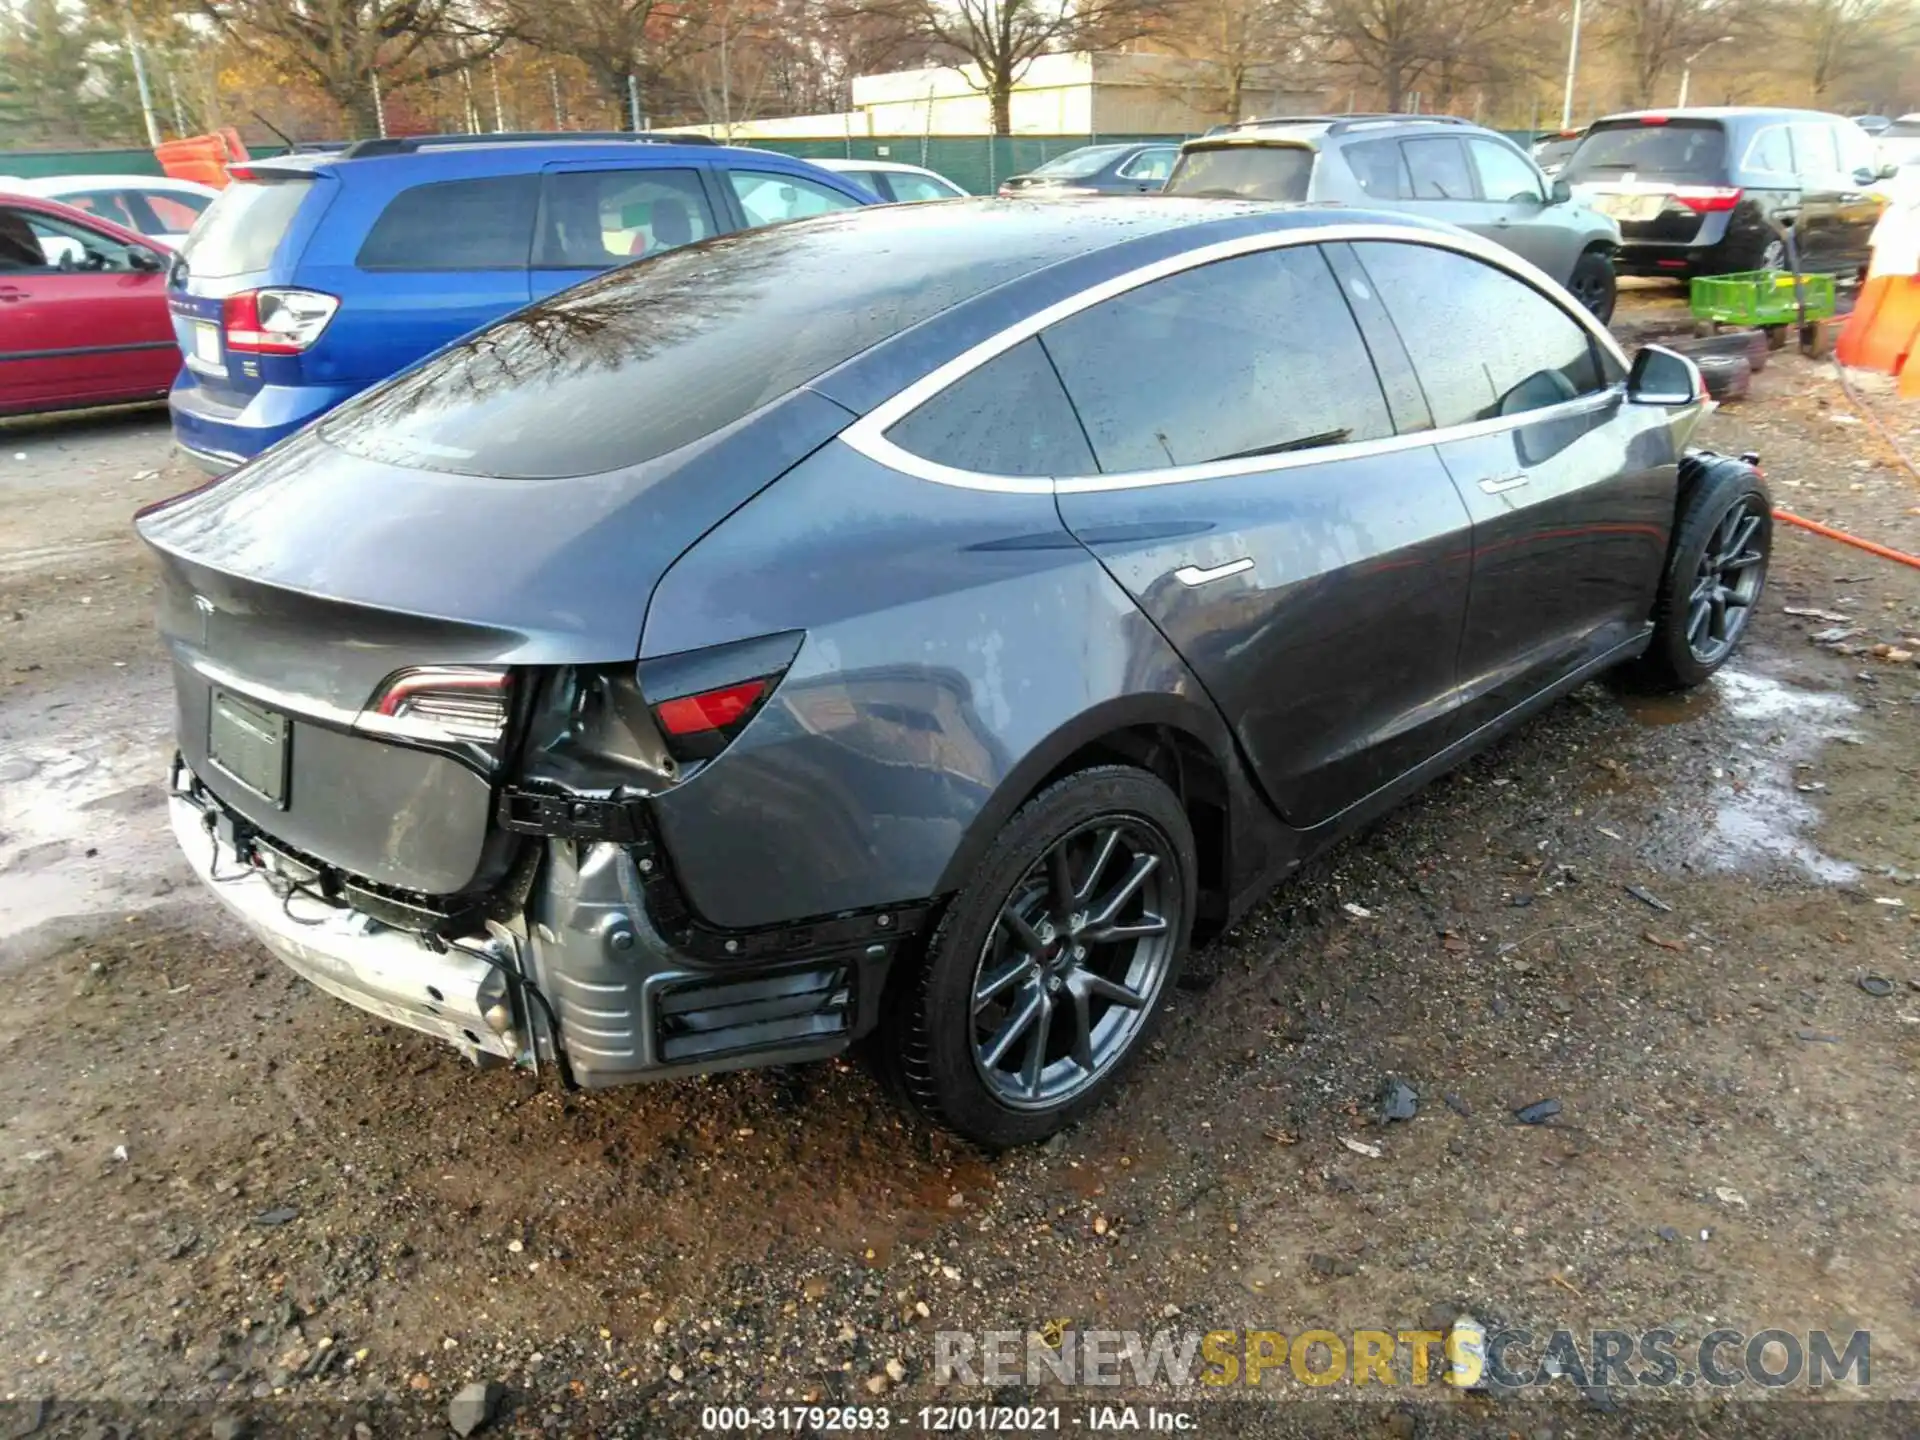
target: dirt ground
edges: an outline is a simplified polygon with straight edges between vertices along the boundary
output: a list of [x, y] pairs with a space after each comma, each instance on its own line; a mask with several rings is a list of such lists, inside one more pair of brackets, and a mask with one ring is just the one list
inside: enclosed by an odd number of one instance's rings
[[[582, 1096], [467, 1065], [448, 1049], [333, 1002], [282, 970], [196, 892], [163, 833], [159, 794], [171, 705], [150, 624], [152, 580], [126, 523], [134, 508], [194, 482], [169, 456], [164, 416], [150, 411], [0, 426], [0, 1074], [0, 1399], [0, 1435], [63, 1432], [91, 1404], [90, 1434], [274, 1432], [444, 1434], [448, 1400], [470, 1380], [506, 1387], [492, 1433], [694, 1434], [716, 1401], [891, 1404], [897, 1429], [923, 1404], [994, 1397], [934, 1380], [935, 1331], [1444, 1329], [1463, 1308], [1491, 1327], [1647, 1330], [1872, 1331], [1871, 1398], [1920, 1401], [1920, 1150], [1913, 1144], [1920, 1034], [1920, 668], [1920, 572], [1783, 527], [1765, 604], [1739, 662], [1697, 695], [1645, 701], [1592, 684], [1297, 879], [1191, 964], [1159, 1042], [1114, 1104], [1046, 1147], [992, 1158], [905, 1120], [856, 1061]], [[1785, 353], [1703, 429], [1705, 443], [1759, 451], [1780, 505], [1920, 553], [1920, 487], [1822, 367]], [[1559, 1402], [1303, 1384], [1281, 1367], [1249, 1408], [1194, 1404], [1202, 1433], [1514, 1434], [1729, 1433], [1731, 1421], [1690, 1394], [1653, 1399], [1560, 1382]], [[1913, 1434], [1912, 1410], [1823, 1406], [1791, 1387], [1763, 1410], [1805, 1426], [1836, 1413]], [[1871, 407], [1920, 452], [1920, 410], [1879, 389]], [[1413, 1120], [1379, 1123], [1374, 1100], [1393, 1077], [1418, 1091]], [[1648, 291], [1622, 313], [1645, 330], [1673, 313]], [[1546, 1125], [1517, 1124], [1514, 1109], [1551, 1098], [1561, 1109]]]

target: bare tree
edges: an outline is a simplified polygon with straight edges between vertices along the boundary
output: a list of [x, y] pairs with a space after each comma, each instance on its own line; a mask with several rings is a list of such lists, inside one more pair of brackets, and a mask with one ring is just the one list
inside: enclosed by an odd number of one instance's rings
[[617, 125], [623, 128], [629, 123], [629, 76], [638, 77], [650, 94], [669, 85], [674, 69], [694, 47], [707, 12], [704, 0], [524, 0], [516, 29], [523, 39], [552, 53], [573, 57], [587, 69]]
[[1200, 108], [1227, 122], [1242, 120], [1246, 94], [1255, 81], [1269, 82], [1301, 36], [1307, 14], [1304, 0], [1182, 0], [1160, 39], [1204, 66], [1211, 77], [1198, 97]]
[[[1011, 133], [1011, 94], [1033, 60], [1046, 53], [1111, 48], [1149, 33], [1172, 11], [1174, 0], [866, 0], [853, 12], [891, 20], [906, 34], [919, 40], [931, 59], [951, 64], [989, 99], [992, 133]], [[982, 77], [977, 82], [961, 67], [970, 61]]]
[[1836, 85], [1882, 51], [1911, 46], [1916, 35], [1912, 14], [1904, 5], [1890, 5], [1884, 0], [1787, 0], [1772, 17], [1802, 59], [1804, 76], [1815, 104], [1824, 102]]
[[500, 47], [506, 31], [488, 22], [462, 0], [198, 0], [201, 9], [242, 49], [293, 76], [311, 81], [338, 105], [360, 135], [376, 133], [378, 122], [373, 88], [376, 71], [384, 94], [467, 68]]
[[1599, 28], [1612, 46], [1625, 71], [1622, 77], [1629, 103], [1645, 106], [1660, 103], [1661, 80], [1684, 67], [1689, 58], [1715, 42], [1738, 35], [1744, 27], [1745, 12], [1738, 0], [1610, 0]]
[[1309, 33], [1329, 48], [1329, 61], [1378, 93], [1388, 111], [1404, 110], [1414, 92], [1436, 82], [1443, 97], [1485, 76], [1489, 60], [1499, 55], [1498, 36], [1524, 7], [1513, 0], [1321, 0], [1307, 22]]

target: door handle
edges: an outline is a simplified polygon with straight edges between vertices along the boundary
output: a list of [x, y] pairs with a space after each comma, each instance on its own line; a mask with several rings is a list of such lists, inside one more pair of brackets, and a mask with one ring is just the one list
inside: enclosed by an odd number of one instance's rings
[[1255, 562], [1249, 557], [1242, 557], [1218, 566], [1206, 568], [1190, 565], [1182, 567], [1174, 572], [1174, 577], [1186, 586], [1195, 587], [1251, 570]]
[[0, 287], [0, 303], [11, 303], [20, 301], [26, 298], [25, 292], [14, 288], [6, 287]]
[[1486, 494], [1493, 495], [1519, 488], [1530, 483], [1530, 476], [1524, 472], [1501, 477], [1490, 477], [1478, 481], [1479, 487]]

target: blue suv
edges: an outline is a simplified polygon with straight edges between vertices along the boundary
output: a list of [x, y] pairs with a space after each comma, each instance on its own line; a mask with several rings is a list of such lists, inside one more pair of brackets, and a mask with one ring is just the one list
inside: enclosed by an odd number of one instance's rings
[[338, 150], [296, 153], [231, 169], [232, 181], [185, 242], [169, 276], [169, 303], [185, 365], [169, 395], [176, 443], [216, 474], [244, 461], [356, 393], [479, 326], [611, 267], [725, 232], [879, 202], [852, 181], [786, 156], [691, 137], [615, 133], [411, 137], [362, 141]]

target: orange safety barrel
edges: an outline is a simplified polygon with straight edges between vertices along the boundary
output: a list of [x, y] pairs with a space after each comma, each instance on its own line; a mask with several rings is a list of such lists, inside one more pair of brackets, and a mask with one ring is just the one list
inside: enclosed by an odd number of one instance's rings
[[165, 174], [173, 178], [194, 181], [218, 189], [229, 184], [227, 165], [248, 159], [250, 155], [235, 129], [228, 127], [219, 132], [162, 142], [153, 151]]

